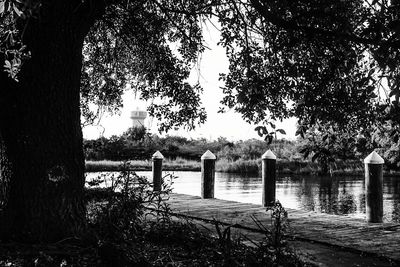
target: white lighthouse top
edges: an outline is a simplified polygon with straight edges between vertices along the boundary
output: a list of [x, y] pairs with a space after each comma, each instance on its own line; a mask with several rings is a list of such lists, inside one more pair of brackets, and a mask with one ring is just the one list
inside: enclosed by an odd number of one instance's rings
[[215, 161], [216, 157], [210, 150], [207, 150], [201, 157], [201, 159], [214, 159]]
[[164, 157], [161, 153], [160, 151], [156, 151], [152, 156], [152, 159], [164, 159]]
[[364, 163], [369, 164], [384, 164], [384, 160], [383, 159], [379, 154], [374, 151], [368, 155], [364, 160]]
[[132, 111], [131, 114], [131, 118], [134, 119], [145, 119], [147, 117], [147, 113], [146, 111], [136, 110], [137, 111]]
[[262, 159], [271, 159], [276, 160], [276, 157], [271, 150], [267, 150], [262, 156]]

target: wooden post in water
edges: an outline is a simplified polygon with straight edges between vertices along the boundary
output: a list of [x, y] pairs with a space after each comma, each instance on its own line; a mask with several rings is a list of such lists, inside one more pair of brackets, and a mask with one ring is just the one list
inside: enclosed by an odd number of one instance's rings
[[153, 180], [153, 191], [161, 191], [162, 175], [162, 164], [164, 157], [159, 151], [156, 151], [152, 156], [152, 160], [153, 160], [152, 164]]
[[276, 157], [271, 150], [267, 150], [262, 156], [262, 204], [264, 207], [271, 206], [273, 205], [275, 201], [276, 181]]
[[381, 223], [383, 219], [383, 168], [384, 160], [374, 151], [364, 159], [365, 167], [365, 188], [366, 210], [366, 218], [367, 222], [376, 223]]
[[201, 196], [203, 199], [210, 198], [214, 198], [214, 192], [215, 170], [215, 165], [216, 157], [211, 151], [207, 150], [201, 157]]

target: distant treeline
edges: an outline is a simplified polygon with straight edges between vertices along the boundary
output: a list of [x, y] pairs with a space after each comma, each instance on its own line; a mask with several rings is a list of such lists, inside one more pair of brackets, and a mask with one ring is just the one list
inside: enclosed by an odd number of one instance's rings
[[[216, 140], [208, 140], [204, 138], [196, 139], [188, 139], [184, 137], [174, 136], [161, 137], [155, 134], [148, 134], [145, 128], [131, 128], [121, 135], [108, 138], [102, 137], [95, 140], [84, 140], [84, 153], [87, 161], [104, 161], [126, 161], [130, 160], [147, 162], [155, 151], [159, 150], [168, 161], [175, 162], [170, 164], [172, 169], [194, 169], [199, 168], [196, 164], [205, 151], [210, 150], [217, 156], [219, 170], [226, 172], [235, 172], [258, 173], [261, 164], [260, 157], [270, 148], [280, 161], [281, 173], [316, 173], [324, 175], [330, 173], [346, 173], [360, 174], [364, 170], [362, 161], [374, 148], [385, 160], [385, 171], [400, 171], [399, 152], [391, 147], [390, 143], [386, 142], [386, 135], [382, 134], [372, 142], [368, 137], [353, 138], [347, 132], [338, 136], [334, 133], [329, 135], [316, 132], [308, 132], [305, 136], [294, 141], [274, 138], [271, 144], [263, 140], [251, 139], [243, 141], [231, 141], [224, 137], [220, 137]], [[140, 167], [149, 168], [147, 163]], [[107, 162], [106, 166], [111, 165]]]
[[211, 141], [204, 138], [196, 139], [188, 139], [184, 137], [174, 136], [160, 137], [154, 134], [148, 134], [144, 128], [131, 128], [120, 136], [112, 136], [109, 138], [102, 137], [94, 140], [84, 140], [84, 149], [86, 160], [109, 160], [113, 161], [134, 160], [145, 160], [150, 159], [153, 153], [158, 150], [167, 158], [172, 159], [181, 158], [189, 160], [199, 160], [201, 156], [206, 150], [210, 150], [216, 155], [218, 159], [225, 159], [229, 161], [246, 160], [254, 160], [259, 159], [266, 150], [271, 149], [280, 159], [297, 160], [303, 158], [299, 152], [298, 142], [285, 140], [274, 140], [272, 144], [268, 145], [265, 141], [253, 139], [233, 142], [221, 137], [216, 140]]

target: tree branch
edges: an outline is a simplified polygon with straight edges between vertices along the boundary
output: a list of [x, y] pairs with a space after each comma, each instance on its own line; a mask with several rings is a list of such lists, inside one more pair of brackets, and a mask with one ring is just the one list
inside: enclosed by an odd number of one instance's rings
[[399, 48], [400, 44], [398, 41], [383, 41], [378, 39], [372, 38], [367, 38], [359, 36], [353, 33], [348, 33], [340, 31], [335, 31], [314, 27], [299, 25], [294, 21], [286, 20], [278, 16], [272, 12], [264, 5], [258, 0], [250, 0], [253, 6], [260, 14], [263, 17], [272, 24], [285, 30], [300, 31], [309, 36], [324, 36], [328, 37], [332, 39], [338, 39], [336, 38], [347, 40], [358, 44], [379, 46], [384, 45], [388, 47]]

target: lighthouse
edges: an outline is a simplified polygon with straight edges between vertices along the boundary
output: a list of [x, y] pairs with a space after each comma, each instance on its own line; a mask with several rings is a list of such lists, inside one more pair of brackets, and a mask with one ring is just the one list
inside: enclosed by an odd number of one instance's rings
[[136, 110], [131, 112], [131, 117], [130, 117], [132, 120], [132, 127], [145, 127], [144, 122], [144, 121], [147, 116], [147, 112], [142, 110], [138, 110], [140, 109], [138, 107]]

